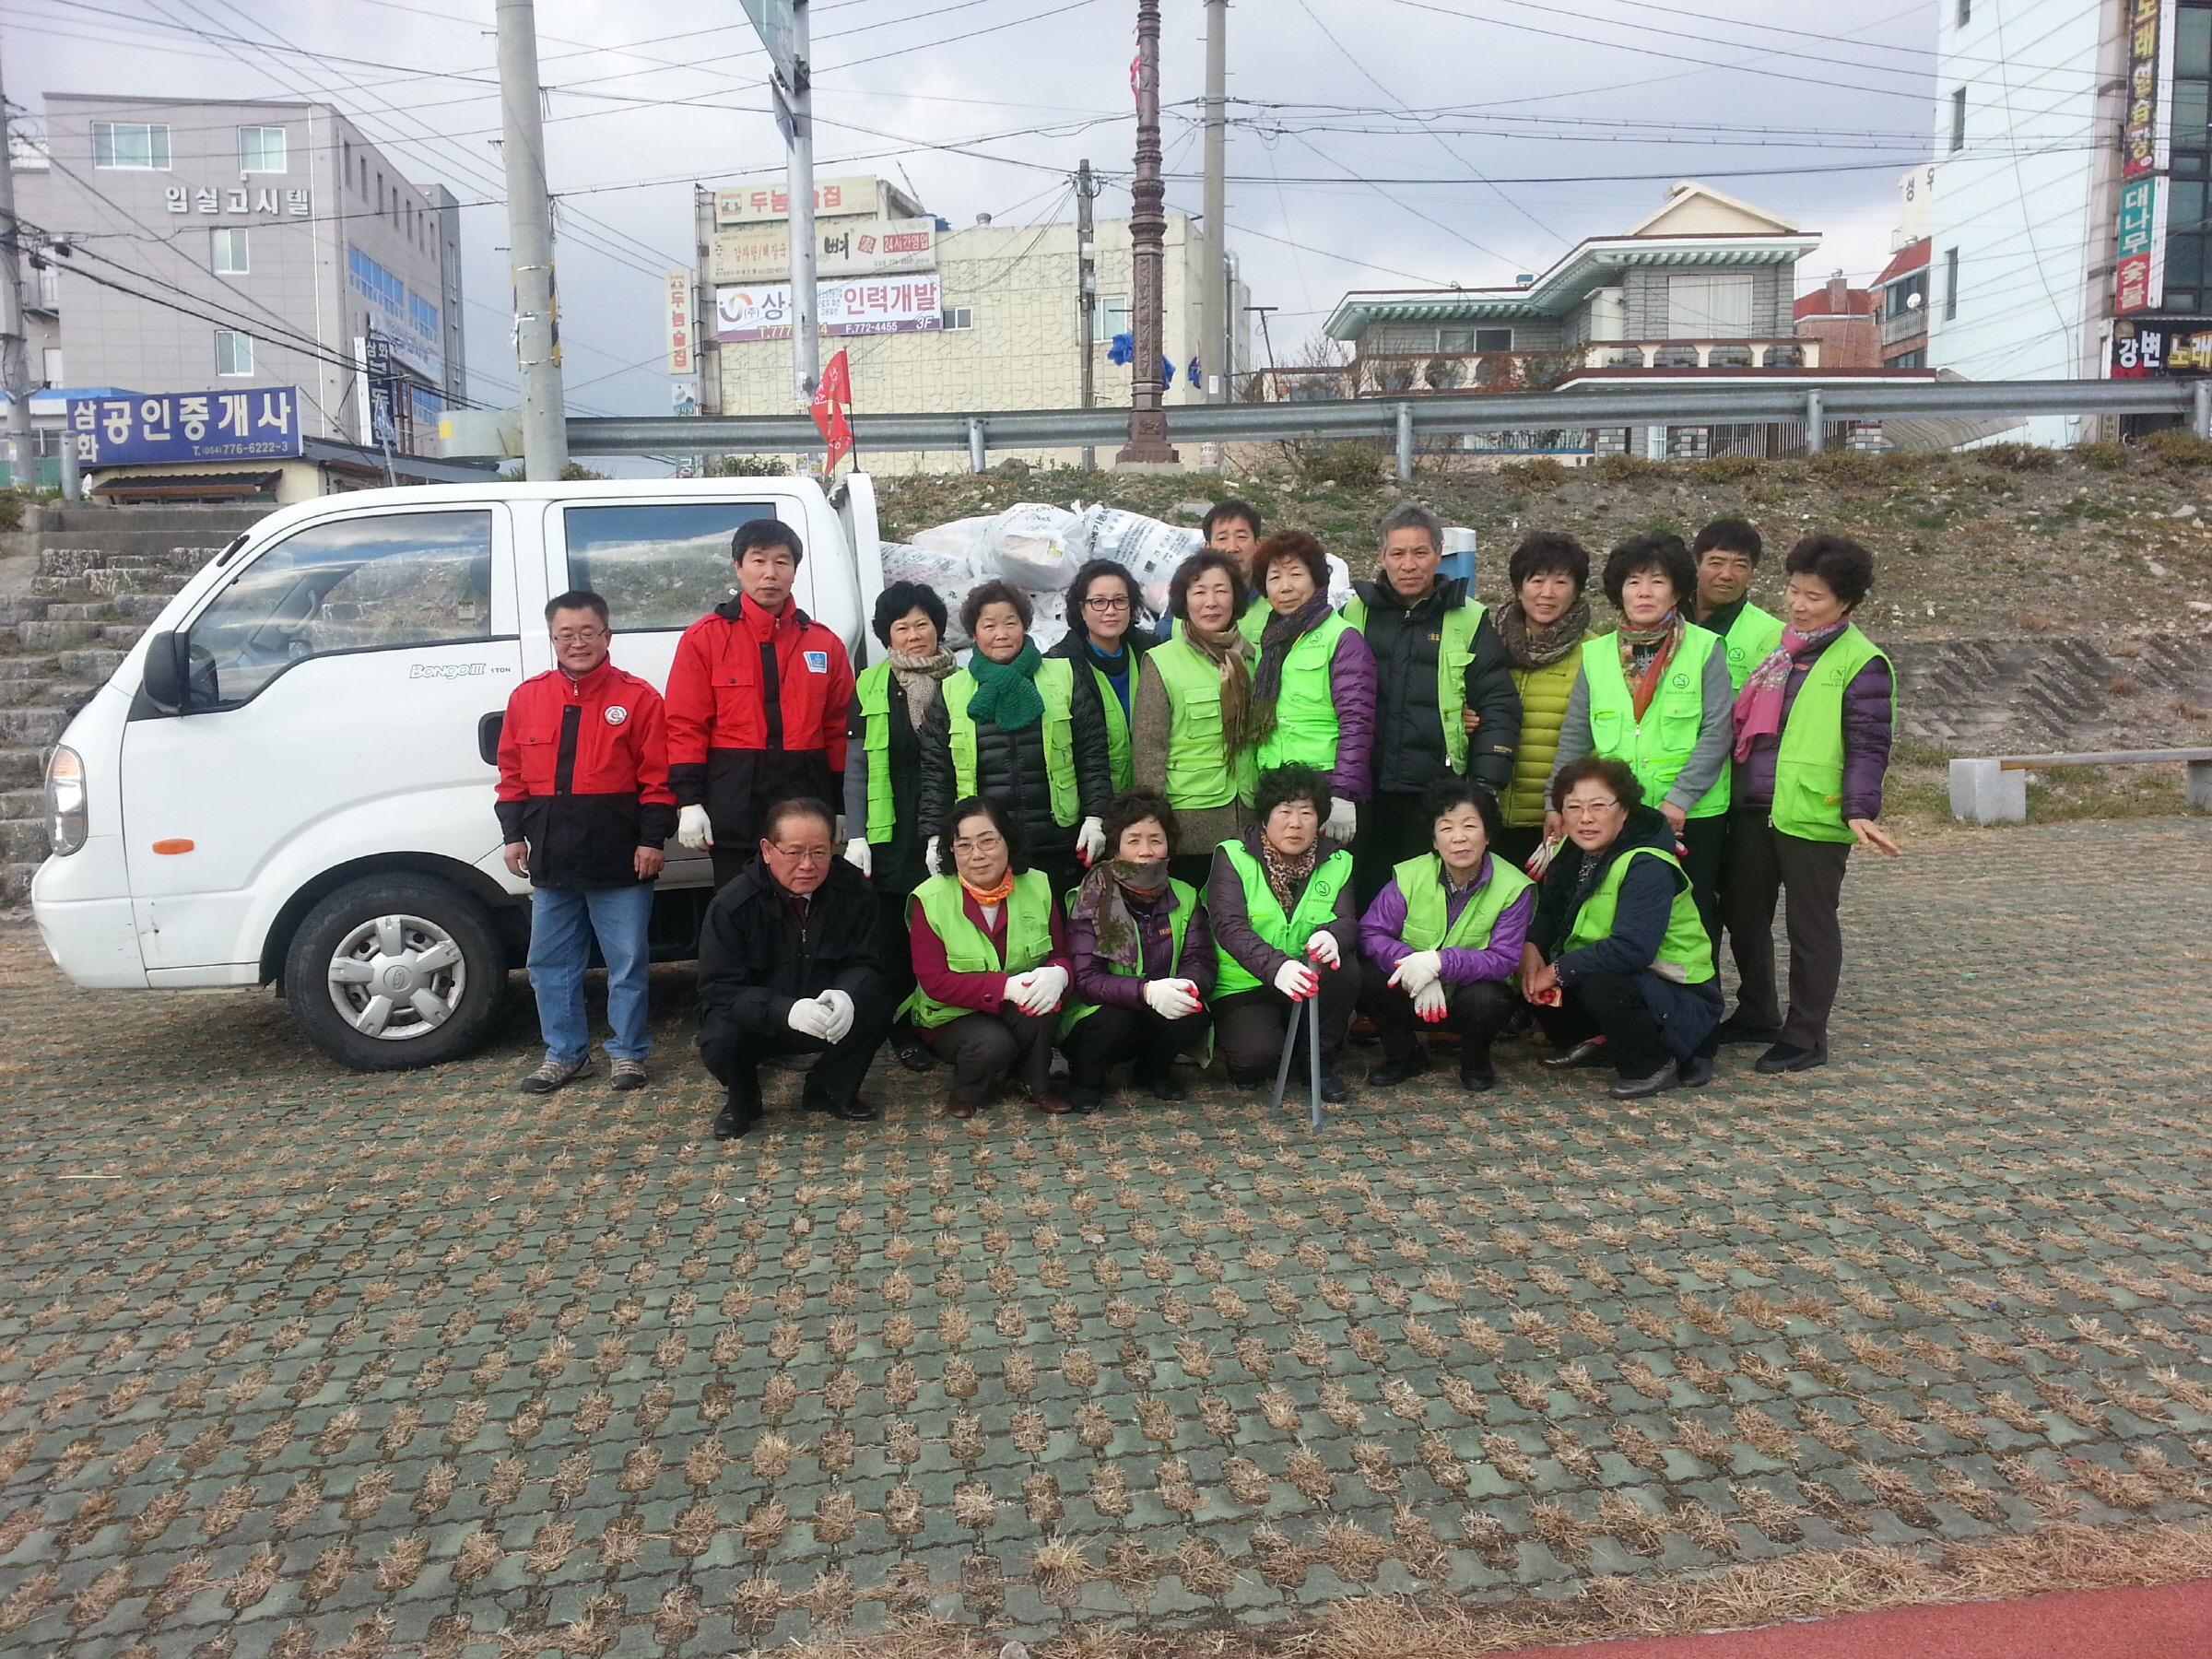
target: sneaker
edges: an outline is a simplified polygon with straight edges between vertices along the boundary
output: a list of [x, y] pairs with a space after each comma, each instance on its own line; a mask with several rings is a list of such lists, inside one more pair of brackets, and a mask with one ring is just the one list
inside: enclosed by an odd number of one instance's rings
[[590, 1062], [587, 1056], [573, 1063], [563, 1063], [548, 1059], [521, 1081], [519, 1087], [523, 1091], [537, 1094], [547, 1094], [589, 1073]]
[[647, 1086], [649, 1077], [645, 1063], [641, 1060], [618, 1058], [612, 1062], [610, 1083], [612, 1088], [622, 1091], [641, 1089]]

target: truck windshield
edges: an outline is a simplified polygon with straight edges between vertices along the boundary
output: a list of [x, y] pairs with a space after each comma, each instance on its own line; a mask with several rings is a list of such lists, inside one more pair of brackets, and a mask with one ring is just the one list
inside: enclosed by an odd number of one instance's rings
[[733, 589], [731, 546], [734, 531], [748, 521], [777, 516], [770, 502], [641, 503], [568, 508], [564, 514], [570, 588], [596, 592], [607, 599], [616, 627], [622, 632], [683, 629], [728, 598]]

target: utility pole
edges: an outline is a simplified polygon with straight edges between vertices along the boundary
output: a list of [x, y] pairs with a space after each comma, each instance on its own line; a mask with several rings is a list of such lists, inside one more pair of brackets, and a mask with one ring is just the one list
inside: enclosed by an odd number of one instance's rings
[[1202, 275], [1198, 359], [1202, 379], [1198, 388], [1206, 402], [1225, 401], [1230, 365], [1228, 348], [1226, 270], [1226, 0], [1206, 0], [1206, 87], [1204, 107], [1204, 171]]
[[[16, 215], [12, 166], [4, 90], [0, 90], [0, 395], [5, 395], [9, 471], [15, 486], [27, 489], [36, 488], [36, 467], [29, 415], [29, 381], [27, 332], [21, 288], [21, 226]], [[74, 437], [65, 429], [64, 443], [74, 442]]]
[[1159, 109], [1159, 0], [1138, 0], [1137, 135], [1130, 226], [1132, 244], [1132, 398], [1127, 441], [1116, 458], [1121, 464], [1170, 465], [1180, 459], [1168, 441], [1161, 373], [1163, 341], [1164, 187]]
[[498, 59], [502, 112], [502, 155], [505, 171], [525, 479], [534, 482], [559, 480], [568, 462], [565, 401], [558, 338], [550, 201], [547, 191], [540, 90], [533, 0], [496, 0]]
[[[1088, 410], [1095, 405], [1094, 371], [1097, 292], [1096, 256], [1093, 202], [1100, 190], [1088, 159], [1080, 160], [1076, 181], [1078, 270], [1077, 337], [1080, 386], [1080, 406]], [[1087, 444], [1081, 451], [1081, 463], [1086, 471], [1096, 467], [1096, 449]]]
[[775, 85], [780, 121], [785, 127], [788, 147], [788, 236], [791, 262], [794, 383], [797, 403], [808, 405], [819, 380], [819, 346], [817, 313], [817, 256], [809, 51], [810, 27], [809, 0], [791, 0], [792, 64], [788, 86]]
[[1268, 320], [1269, 313], [1280, 307], [1249, 305], [1242, 309], [1248, 313], [1256, 313], [1259, 318], [1267, 372], [1266, 389], [1271, 393], [1275, 390], [1273, 382], [1274, 359]]

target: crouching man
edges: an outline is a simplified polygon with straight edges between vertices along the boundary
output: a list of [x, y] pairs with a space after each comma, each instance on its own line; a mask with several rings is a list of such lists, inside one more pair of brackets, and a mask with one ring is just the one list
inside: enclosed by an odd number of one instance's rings
[[877, 957], [877, 902], [865, 877], [841, 856], [832, 810], [818, 799], [798, 798], [775, 803], [764, 815], [758, 856], [718, 891], [702, 924], [698, 959], [699, 1044], [706, 1068], [727, 1088], [726, 1102], [713, 1127], [717, 1139], [741, 1137], [760, 1120], [759, 1064], [775, 1054], [811, 1053], [820, 1057], [806, 1076], [805, 1107], [847, 1121], [872, 1121], [877, 1113], [859, 1100], [860, 1083], [891, 1027], [892, 999]]

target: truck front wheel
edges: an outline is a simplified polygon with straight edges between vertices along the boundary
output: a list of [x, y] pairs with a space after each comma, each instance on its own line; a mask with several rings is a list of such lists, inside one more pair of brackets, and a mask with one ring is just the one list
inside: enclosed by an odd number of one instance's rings
[[383, 874], [351, 882], [322, 899], [301, 922], [286, 958], [285, 990], [290, 1013], [314, 1047], [345, 1066], [362, 1072], [410, 1069], [457, 1059], [478, 1048], [497, 1017], [506, 986], [506, 958], [484, 905], [446, 882], [427, 877]]

